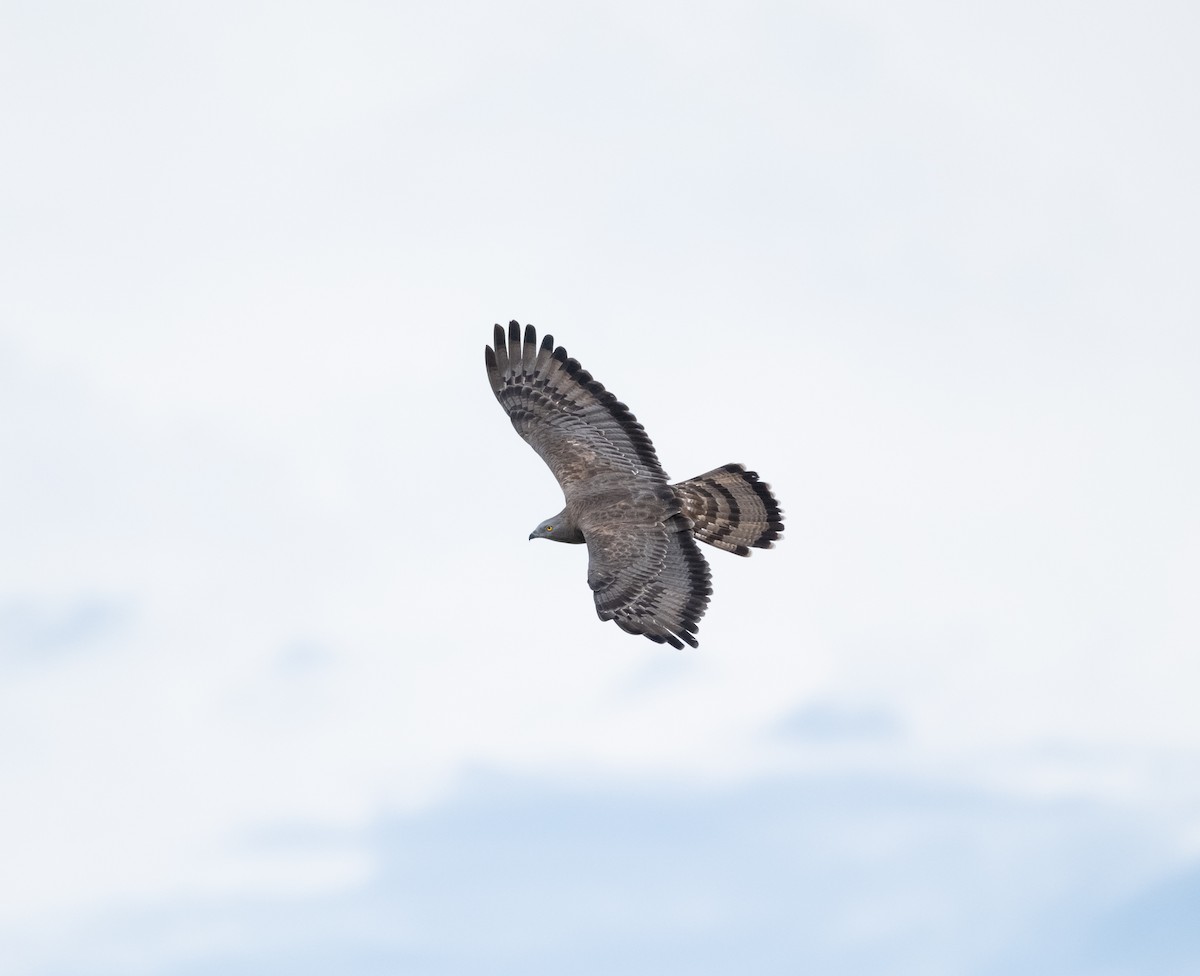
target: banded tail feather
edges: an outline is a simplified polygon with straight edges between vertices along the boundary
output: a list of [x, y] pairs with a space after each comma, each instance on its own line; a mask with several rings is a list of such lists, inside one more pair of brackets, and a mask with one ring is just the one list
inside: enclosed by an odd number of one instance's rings
[[767, 484], [759, 480], [757, 472], [746, 470], [741, 464], [729, 464], [671, 486], [682, 506], [683, 513], [694, 522], [693, 532], [696, 539], [718, 548], [747, 557], [751, 548], [771, 548], [783, 531], [783, 515]]

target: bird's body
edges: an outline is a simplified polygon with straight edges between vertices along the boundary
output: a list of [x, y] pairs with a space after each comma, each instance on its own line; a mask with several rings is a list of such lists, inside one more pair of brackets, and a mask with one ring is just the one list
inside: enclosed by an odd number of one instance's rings
[[613, 619], [623, 630], [674, 646], [697, 645], [695, 634], [711, 593], [710, 572], [696, 539], [745, 556], [751, 547], [770, 548], [782, 531], [782, 514], [767, 485], [739, 465], [729, 465], [671, 486], [650, 440], [632, 413], [547, 335], [539, 347], [533, 326], [526, 326], [523, 341], [517, 321], [508, 330], [495, 326], [495, 347], [486, 347], [485, 359], [491, 387], [518, 432], [547, 463], [563, 490], [566, 504], [562, 512], [540, 524], [529, 537], [588, 545], [588, 579], [601, 620]]

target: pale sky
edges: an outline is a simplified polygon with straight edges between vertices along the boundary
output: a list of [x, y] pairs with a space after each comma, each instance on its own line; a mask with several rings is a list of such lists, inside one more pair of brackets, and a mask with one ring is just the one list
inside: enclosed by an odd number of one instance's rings
[[[927, 3], [268, 4], [0, 3], [0, 863], [0, 953], [13, 976], [530, 973], [1183, 974], [1200, 968], [1200, 938], [1188, 920], [1200, 894], [1200, 451], [1200, 188], [1200, 15], [1190, 3]], [[488, 389], [481, 356], [493, 324], [514, 318], [550, 333], [639, 416], [673, 478], [740, 460], [770, 481], [788, 516], [783, 542], [746, 560], [709, 549], [715, 592], [695, 652], [659, 647], [595, 619], [583, 550], [525, 539], [562, 501], [551, 473], [517, 437]]]

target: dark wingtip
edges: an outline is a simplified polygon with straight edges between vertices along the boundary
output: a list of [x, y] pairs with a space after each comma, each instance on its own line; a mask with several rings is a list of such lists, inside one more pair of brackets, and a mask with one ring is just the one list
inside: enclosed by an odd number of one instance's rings
[[511, 342], [520, 342], [520, 324], [515, 320], [511, 320], [509, 324], [509, 338]]
[[488, 368], [493, 369], [497, 366], [497, 362], [495, 352], [491, 346], [485, 346], [485, 363]]
[[546, 351], [553, 351], [554, 345], [554, 340], [552, 335], [546, 334], [543, 338], [541, 345], [541, 350]]
[[558, 345], [553, 352], [553, 358], [561, 363], [566, 363], [568, 358], [565, 349]]
[[505, 344], [505, 331], [502, 325], [496, 324], [494, 327], [494, 345], [498, 348]]

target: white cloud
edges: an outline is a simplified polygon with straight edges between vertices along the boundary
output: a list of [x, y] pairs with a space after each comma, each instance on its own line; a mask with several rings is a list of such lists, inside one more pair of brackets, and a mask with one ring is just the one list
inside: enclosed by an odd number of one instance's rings
[[[1194, 15], [1165, 3], [1148, 14], [1042, 5], [968, 17], [943, 5], [713, 8], [444, 5], [436, 15], [405, 8], [282, 6], [247, 15], [187, 7], [6, 11], [0, 251], [0, 442], [5, 539], [0, 561], [2, 860], [0, 914], [20, 926], [105, 904], [284, 885], [349, 886], [371, 869], [359, 842], [314, 856], [251, 856], [237, 838], [285, 822], [358, 830], [390, 810], [428, 806], [471, 768], [732, 784], [778, 769], [889, 768], [1024, 793], [1101, 797], [1160, 819], [1180, 846], [1195, 842], [1197, 778], [1176, 776], [1180, 752], [1200, 745], [1194, 709], [1199, 467], [1194, 449], [1196, 171]], [[716, 593], [697, 655], [665, 653], [594, 620], [579, 550], [525, 543], [527, 529], [558, 506], [553, 479], [513, 435], [488, 393], [479, 359], [492, 322], [515, 315], [553, 333], [639, 414], [673, 476], [744, 460], [775, 485], [790, 519], [782, 546], [743, 562], [713, 553]], [[895, 719], [904, 736], [853, 745], [785, 743], [765, 733], [816, 698]], [[112, 625], [31, 666], [28, 621], [53, 629], [87, 607], [115, 607]]]

